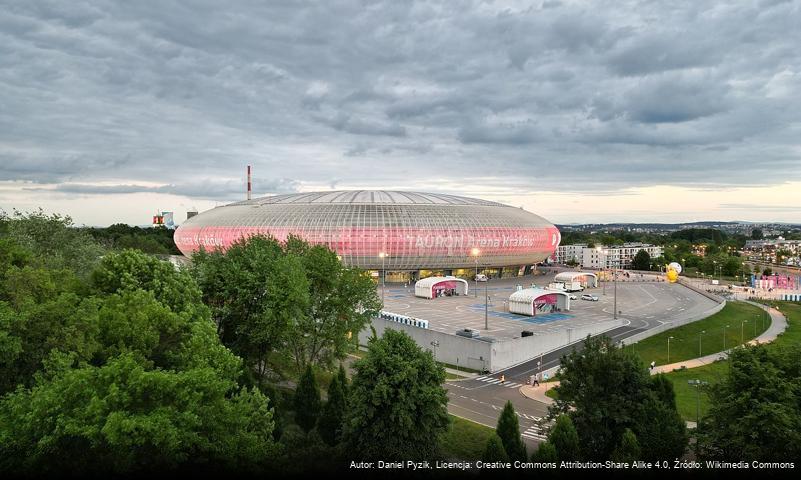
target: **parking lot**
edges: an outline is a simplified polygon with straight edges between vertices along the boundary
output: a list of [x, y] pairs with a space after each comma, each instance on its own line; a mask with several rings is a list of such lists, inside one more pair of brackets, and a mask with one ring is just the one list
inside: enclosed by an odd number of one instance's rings
[[[493, 279], [488, 282], [478, 282], [478, 291], [474, 290], [476, 283], [470, 282], [468, 295], [427, 299], [414, 297], [414, 285], [387, 284], [385, 292], [385, 311], [428, 320], [430, 329], [452, 334], [459, 330], [468, 328], [480, 331], [482, 336], [500, 339], [520, 337], [523, 330], [531, 331], [534, 336], [551, 334], [565, 330], [599, 323], [613, 318], [614, 288], [612, 281], [603, 286], [574, 293], [579, 299], [570, 301], [570, 310], [531, 317], [509, 313], [507, 306], [509, 296], [515, 291], [518, 284], [527, 289], [533, 283], [539, 287], [545, 287], [553, 279], [554, 273], [503, 279]], [[681, 285], [649, 281], [630, 281], [641, 279], [632, 277], [629, 281], [617, 281], [617, 307], [620, 317], [630, 321], [633, 326], [648, 328], [685, 316], [705, 311], [716, 305], [713, 301]], [[600, 298], [597, 302], [581, 300], [581, 293], [590, 293]], [[488, 299], [487, 317], [489, 328], [485, 330], [485, 288]]]

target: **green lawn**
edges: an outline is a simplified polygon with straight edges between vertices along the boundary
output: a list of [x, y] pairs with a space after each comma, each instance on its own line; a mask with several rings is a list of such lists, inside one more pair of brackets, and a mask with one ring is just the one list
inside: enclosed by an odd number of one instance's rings
[[[697, 400], [695, 387], [689, 385], [686, 381], [697, 379], [713, 384], [721, 380], [727, 372], [728, 366], [728, 361], [721, 361], [706, 366], [668, 373], [667, 377], [673, 381], [678, 410], [685, 420], [696, 421], [696, 406]], [[774, 302], [774, 306], [778, 306], [787, 318], [788, 324], [787, 330], [776, 339], [771, 345], [788, 345], [801, 343], [801, 304], [788, 302]], [[709, 408], [709, 400], [703, 388], [700, 397], [700, 411], [702, 418]]]
[[457, 417], [450, 415], [451, 423], [448, 432], [443, 435], [440, 443], [444, 457], [448, 459], [471, 460], [476, 460], [481, 458], [489, 438], [495, 431], [491, 428]]
[[[636, 352], [646, 364], [655, 361], [657, 365], [665, 365], [724, 351], [724, 330], [725, 332], [725, 350], [755, 338], [770, 326], [767, 313], [759, 308], [743, 302], [734, 302], [730, 301], [721, 311], [705, 319], [663, 332], [626, 347]], [[668, 360], [667, 342], [669, 337], [673, 337], [670, 341], [670, 356]], [[699, 351], [699, 334], [701, 338]]]

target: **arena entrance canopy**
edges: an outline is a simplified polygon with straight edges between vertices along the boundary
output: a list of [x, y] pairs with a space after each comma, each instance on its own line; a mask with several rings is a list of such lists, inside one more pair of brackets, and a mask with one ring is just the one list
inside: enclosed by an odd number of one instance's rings
[[468, 281], [454, 277], [429, 277], [418, 281], [415, 283], [415, 296], [419, 297], [432, 299], [442, 296], [466, 295], [468, 291]]
[[568, 293], [536, 288], [529, 288], [514, 292], [509, 298], [509, 312], [514, 313], [531, 316], [550, 313], [562, 310], [569, 311], [570, 307], [570, 299]]

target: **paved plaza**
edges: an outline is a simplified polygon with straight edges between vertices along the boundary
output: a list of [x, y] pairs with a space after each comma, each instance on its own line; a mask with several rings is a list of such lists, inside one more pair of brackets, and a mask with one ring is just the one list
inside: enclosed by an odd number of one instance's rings
[[[610, 320], [613, 316], [614, 294], [613, 282], [609, 282], [602, 286], [575, 293], [578, 299], [570, 301], [570, 311], [559, 312], [529, 317], [508, 312], [508, 297], [520, 286], [527, 288], [534, 284], [538, 287], [546, 287], [555, 275], [554, 271], [544, 274], [478, 282], [478, 291], [474, 290], [476, 283], [471, 281], [468, 295], [427, 299], [414, 297], [414, 285], [387, 284], [385, 292], [385, 311], [428, 320], [430, 329], [452, 334], [459, 330], [467, 328], [479, 330], [483, 337], [493, 337], [499, 339], [520, 337], [523, 330], [532, 331], [534, 336], [545, 335]], [[630, 321], [632, 325], [650, 326], [706, 311], [715, 306], [715, 302], [681, 285], [650, 281], [646, 277], [640, 282], [639, 277], [617, 282], [617, 307], [620, 317]], [[600, 297], [598, 302], [581, 300], [581, 293], [590, 293]], [[489, 299], [487, 313], [489, 328], [485, 330], [485, 289]]]

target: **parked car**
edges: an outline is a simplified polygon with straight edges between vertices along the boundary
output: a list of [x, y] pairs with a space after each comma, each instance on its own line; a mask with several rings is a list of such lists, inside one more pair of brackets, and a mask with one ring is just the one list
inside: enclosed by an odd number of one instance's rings
[[488, 277], [484, 274], [479, 274], [475, 276], [475, 281], [480, 282], [484, 282], [488, 281]]
[[583, 294], [581, 297], [582, 300], [593, 301], [599, 301], [599, 299], [597, 296], [589, 294]]
[[576, 295], [572, 294], [569, 295], [570, 300], [576, 300], [579, 298]]

